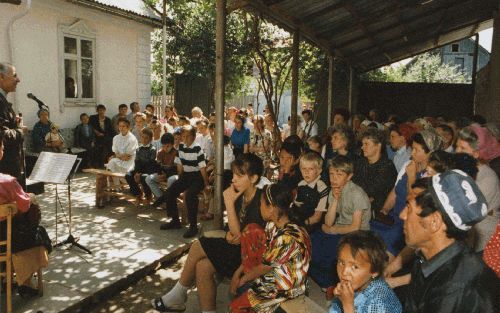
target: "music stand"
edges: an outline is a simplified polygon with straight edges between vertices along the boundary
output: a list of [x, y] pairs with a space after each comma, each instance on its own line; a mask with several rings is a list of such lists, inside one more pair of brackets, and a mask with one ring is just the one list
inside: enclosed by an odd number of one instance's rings
[[[55, 184], [56, 192], [56, 199], [55, 203], [56, 209], [56, 243], [53, 247], [59, 247], [68, 244], [70, 244], [84, 251], [91, 255], [91, 251], [78, 243], [76, 238], [72, 235], [72, 216], [71, 193], [71, 180], [70, 173], [73, 178], [81, 162], [81, 158], [77, 159], [77, 155], [58, 153], [46, 152], [42, 152], [37, 160], [29, 179], [46, 183], [51, 183]], [[58, 204], [64, 212], [64, 210], [61, 204], [58, 189], [58, 184], [67, 184], [68, 196], [68, 205], [69, 219], [68, 223], [69, 235], [67, 239], [57, 244]]]

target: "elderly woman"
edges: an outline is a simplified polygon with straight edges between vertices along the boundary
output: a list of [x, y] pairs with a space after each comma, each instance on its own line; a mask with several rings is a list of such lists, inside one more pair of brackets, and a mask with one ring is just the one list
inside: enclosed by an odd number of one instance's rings
[[416, 180], [424, 176], [428, 165], [430, 155], [434, 151], [441, 149], [442, 145], [442, 139], [433, 128], [421, 131], [413, 135], [411, 139], [412, 143], [412, 155], [411, 159], [403, 168], [398, 175], [394, 188], [389, 194], [383, 206], [380, 211], [381, 215], [386, 215], [386, 217], [371, 221], [370, 225], [370, 229], [379, 235], [384, 241], [387, 246], [391, 259], [399, 253], [404, 246], [403, 222], [399, 217], [407, 202], [407, 196]]
[[50, 132], [51, 128], [51, 123], [49, 119], [49, 112], [45, 109], [40, 109], [37, 113], [39, 120], [34, 126], [32, 131], [33, 151], [38, 153], [45, 149], [46, 145], [48, 145], [45, 140], [46, 135]]
[[[30, 297], [38, 294], [38, 290], [31, 287], [31, 281], [32, 275], [44, 267], [48, 267], [48, 257], [47, 248], [51, 248], [51, 243], [47, 236], [46, 248], [40, 238], [42, 232], [46, 235], [45, 230], [38, 225], [40, 220], [40, 212], [37, 205], [34, 203], [35, 199], [33, 194], [26, 194], [15, 178], [9, 175], [0, 174], [0, 204], [16, 203], [18, 211], [14, 217], [12, 227], [12, 249], [13, 255], [12, 259], [18, 285], [18, 292], [23, 297]], [[6, 239], [6, 222], [0, 219], [0, 241]], [[0, 161], [3, 157], [3, 138], [0, 134]]]

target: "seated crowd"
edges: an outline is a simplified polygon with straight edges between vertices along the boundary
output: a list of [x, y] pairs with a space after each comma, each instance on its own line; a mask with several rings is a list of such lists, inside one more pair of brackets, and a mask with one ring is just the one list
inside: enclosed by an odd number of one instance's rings
[[[224, 135], [224, 204], [227, 217], [226, 237], [202, 237], [192, 244], [180, 279], [172, 289], [151, 303], [159, 312], [176, 312], [185, 310], [188, 289], [196, 285], [202, 312], [216, 312], [216, 277], [230, 279], [232, 298], [230, 312], [280, 312], [280, 303], [306, 293], [309, 278], [315, 281], [331, 300], [330, 312], [493, 312], [499, 300], [495, 295], [500, 273], [498, 253], [500, 194], [500, 148], [498, 131], [479, 116], [469, 119], [420, 118], [404, 121], [393, 115], [383, 123], [377, 110], [371, 110], [367, 118], [341, 109], [334, 110], [333, 125], [321, 136], [311, 110], [304, 110], [297, 135], [290, 135], [290, 122], [277, 129], [271, 111], [258, 116], [250, 105], [243, 109], [231, 107], [226, 110]], [[183, 192], [189, 223], [185, 238], [195, 237], [198, 233], [199, 194], [203, 192], [211, 203], [215, 158], [215, 113], [206, 118], [198, 107], [193, 108], [192, 117], [178, 116], [171, 106], [166, 106], [163, 117], [154, 116], [154, 107], [148, 105], [143, 113], [135, 101], [130, 106], [120, 105], [118, 114], [111, 119], [105, 116], [106, 108], [99, 104], [96, 115], [81, 114], [81, 123], [75, 130], [75, 145], [87, 149], [86, 166], [104, 167], [113, 172], [123, 173], [137, 202], [165, 208], [170, 221], [160, 226], [162, 230], [182, 229], [176, 200]], [[39, 112], [40, 121], [33, 131], [33, 141], [38, 150], [62, 151], [63, 143], [57, 142], [57, 126], [50, 124], [47, 111]], [[212, 207], [208, 205], [202, 219], [213, 219]], [[119, 190], [121, 182], [116, 178], [110, 186]]]

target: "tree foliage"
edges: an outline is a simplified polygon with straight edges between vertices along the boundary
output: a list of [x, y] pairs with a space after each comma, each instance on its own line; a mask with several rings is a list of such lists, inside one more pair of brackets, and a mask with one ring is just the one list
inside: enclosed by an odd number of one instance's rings
[[[215, 71], [215, 19], [216, 15], [214, 2], [209, 0], [142, 0], [146, 3], [158, 9], [166, 1], [167, 15], [169, 19], [166, 51], [167, 57], [167, 82], [169, 93], [173, 93], [173, 83], [175, 74], [184, 74], [207, 78], [213, 87]], [[229, 97], [244, 90], [247, 86], [245, 77], [251, 67], [250, 50], [246, 42], [247, 33], [245, 29], [244, 22], [238, 14], [230, 14], [227, 21], [226, 72], [226, 92]], [[158, 93], [162, 74], [162, 32], [160, 28], [153, 33], [153, 73], [157, 82], [153, 82], [153, 93]]]
[[382, 69], [377, 69], [361, 75], [363, 80], [387, 82], [411, 82], [434, 83], [465, 83], [466, 79], [463, 73], [455, 66], [447, 64], [442, 64], [439, 54], [431, 53], [425, 53], [416, 57], [406, 65], [393, 66], [389, 66]]

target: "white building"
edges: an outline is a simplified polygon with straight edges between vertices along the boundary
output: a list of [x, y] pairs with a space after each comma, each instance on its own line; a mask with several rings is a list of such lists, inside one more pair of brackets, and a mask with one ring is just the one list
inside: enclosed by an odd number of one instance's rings
[[84, 112], [94, 114], [96, 104], [104, 104], [108, 107], [107, 115], [111, 116], [115, 114], [120, 103], [128, 104], [133, 101], [139, 101], [142, 107], [150, 101], [151, 33], [155, 27], [161, 26], [161, 20], [145, 7], [141, 0], [21, 0], [19, 5], [9, 4], [1, 2], [17, 2], [14, 0], [0, 0], [0, 60], [13, 63], [21, 80], [16, 93], [9, 94], [9, 99], [14, 105], [16, 112], [22, 112], [25, 124], [31, 128], [37, 120], [37, 104], [26, 97], [26, 93], [32, 93], [49, 106], [51, 113], [51, 120], [59, 124], [61, 128], [73, 128], [79, 121], [79, 115]]

